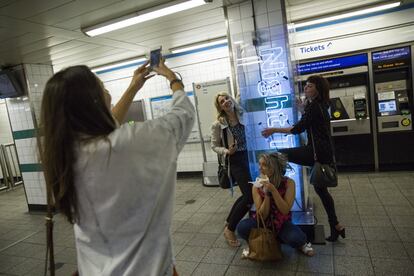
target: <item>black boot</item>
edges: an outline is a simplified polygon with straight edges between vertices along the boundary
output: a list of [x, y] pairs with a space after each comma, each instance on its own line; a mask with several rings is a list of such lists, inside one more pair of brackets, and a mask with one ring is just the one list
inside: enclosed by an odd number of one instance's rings
[[345, 238], [345, 228], [340, 229], [342, 230], [337, 230], [334, 225], [332, 228], [331, 226], [331, 235], [325, 239], [328, 240], [326, 241], [333, 242], [337, 241], [339, 236], [342, 236], [340, 237]]

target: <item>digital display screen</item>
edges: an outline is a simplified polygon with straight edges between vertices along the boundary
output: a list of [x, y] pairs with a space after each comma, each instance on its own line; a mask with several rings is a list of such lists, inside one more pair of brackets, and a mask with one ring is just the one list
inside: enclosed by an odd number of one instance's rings
[[382, 101], [378, 103], [379, 111], [380, 113], [391, 112], [396, 112], [397, 110], [396, 105], [396, 101], [394, 100], [390, 100], [388, 101]]
[[410, 50], [409, 47], [402, 47], [404, 48], [399, 48], [387, 50], [379, 52], [374, 52], [372, 55], [372, 60], [375, 62], [383, 61], [385, 60], [396, 59], [409, 58], [410, 54]]
[[150, 52], [150, 66], [153, 67], [158, 67], [159, 64], [161, 59], [161, 48], [154, 50]]
[[304, 75], [319, 72], [335, 70], [339, 69], [352, 67], [365, 65], [368, 63], [368, 59], [367, 54], [360, 54], [356, 55], [336, 58], [300, 64], [297, 65], [297, 71], [300, 75]]
[[11, 80], [7, 74], [0, 74], [0, 90], [2, 94], [14, 94], [16, 91], [14, 86]]

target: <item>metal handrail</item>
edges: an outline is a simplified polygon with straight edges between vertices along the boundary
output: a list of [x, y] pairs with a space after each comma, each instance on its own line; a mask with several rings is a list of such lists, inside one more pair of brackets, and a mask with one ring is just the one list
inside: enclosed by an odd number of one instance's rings
[[7, 144], [3, 144], [1, 145], [1, 149], [5, 166], [4, 166], [6, 170], [6, 178], [4, 174], [3, 177], [8, 179], [8, 188], [12, 188], [18, 185], [23, 184], [23, 180], [19, 167], [17, 156], [17, 151], [16, 147], [14, 143], [9, 143]]
[[4, 185], [0, 187], [0, 191], [3, 190], [10, 188], [10, 183], [8, 175], [8, 172], [6, 167], [5, 160], [2, 147], [0, 145], [0, 168], [2, 173]]

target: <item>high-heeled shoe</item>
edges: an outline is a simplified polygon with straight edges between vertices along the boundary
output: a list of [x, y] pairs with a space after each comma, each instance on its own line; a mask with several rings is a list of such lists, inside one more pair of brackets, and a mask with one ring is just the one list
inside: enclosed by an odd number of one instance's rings
[[340, 229], [342, 230], [336, 230], [338, 229], [335, 228], [331, 229], [331, 235], [325, 239], [330, 242], [334, 242], [337, 241], [339, 236], [342, 236], [340, 237], [344, 238], [346, 237], [345, 232], [345, 228]]

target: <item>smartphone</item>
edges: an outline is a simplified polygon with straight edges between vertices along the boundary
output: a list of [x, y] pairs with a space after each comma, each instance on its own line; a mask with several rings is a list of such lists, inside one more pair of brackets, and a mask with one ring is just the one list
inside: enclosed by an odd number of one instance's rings
[[162, 57], [161, 52], [161, 47], [160, 47], [156, 49], [151, 51], [150, 54], [150, 66], [153, 67], [158, 67], [158, 66], [160, 62]]

